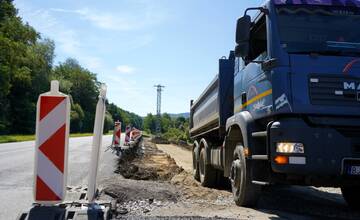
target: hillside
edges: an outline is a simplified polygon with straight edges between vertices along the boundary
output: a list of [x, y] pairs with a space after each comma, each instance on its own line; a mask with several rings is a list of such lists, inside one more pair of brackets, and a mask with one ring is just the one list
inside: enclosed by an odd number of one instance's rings
[[188, 112], [184, 112], [186, 113], [167, 113], [169, 114], [171, 118], [175, 118], [182, 117], [186, 118], [186, 119], [190, 117], [190, 113]]

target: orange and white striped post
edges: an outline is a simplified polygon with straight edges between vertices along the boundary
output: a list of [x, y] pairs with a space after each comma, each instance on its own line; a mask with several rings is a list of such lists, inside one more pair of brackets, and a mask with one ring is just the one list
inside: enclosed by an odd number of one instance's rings
[[59, 92], [59, 81], [51, 81], [51, 91], [40, 95], [38, 99], [37, 105], [36, 136], [34, 182], [34, 199], [37, 203], [44, 204], [54, 204], [62, 202], [65, 198], [67, 174], [67, 158], [69, 134], [70, 116], [70, 101], [68, 96]]
[[115, 124], [114, 130], [113, 141], [113, 146], [115, 147], [119, 147], [120, 143], [121, 133], [121, 123], [120, 121], [116, 121]]
[[142, 132], [139, 130], [135, 128], [133, 128], [130, 133], [130, 140], [135, 140], [139, 137], [141, 136]]

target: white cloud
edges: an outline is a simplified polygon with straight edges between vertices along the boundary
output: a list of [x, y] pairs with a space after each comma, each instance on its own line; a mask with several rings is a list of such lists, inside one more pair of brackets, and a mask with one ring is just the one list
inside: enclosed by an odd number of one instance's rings
[[149, 109], [154, 109], [155, 105], [156, 97], [153, 88], [150, 86], [149, 88], [141, 87], [138, 82], [128, 77], [122, 76], [107, 75], [105, 81], [108, 87], [108, 97], [110, 101], [115, 103], [120, 107], [132, 112], [135, 112], [141, 115], [146, 115], [149, 111]]
[[36, 10], [30, 6], [21, 1], [16, 4], [20, 10], [19, 12], [24, 21], [29, 23], [32, 26], [39, 32], [41, 33], [42, 37], [48, 37], [55, 41], [56, 49], [62, 52], [63, 57], [72, 57], [78, 60], [85, 67], [93, 71], [98, 70], [102, 65], [102, 59], [98, 57], [87, 54], [82, 49], [84, 46], [80, 39], [81, 39], [79, 32], [75, 30], [70, 28], [62, 23], [52, 12], [54, 10], [40, 9]]
[[[165, 15], [165, 11], [152, 5], [147, 2], [138, 2], [132, 5], [130, 10], [123, 8], [119, 9], [116, 13], [100, 11], [97, 9], [92, 9], [85, 7], [79, 9], [71, 10], [60, 8], [38, 9], [26, 3], [28, 1], [18, 0], [16, 4], [20, 10], [20, 16], [38, 31], [40, 32], [43, 37], [47, 37], [55, 41], [57, 53], [63, 59], [67, 57], [73, 57], [77, 59], [88, 68], [100, 72], [103, 60], [95, 55], [89, 54], [85, 52], [89, 45], [95, 44], [89, 42], [94, 41], [95, 37], [92, 39], [81, 39], [85, 34], [83, 29], [79, 30], [72, 28], [61, 20], [63, 16], [58, 13], [63, 13], [72, 14], [76, 16], [75, 18], [87, 21], [92, 25], [102, 29], [121, 31], [129, 31], [142, 30], [151, 27], [164, 21]], [[144, 32], [140, 35], [137, 35], [129, 39], [124, 39], [117, 44], [125, 51], [134, 50], [149, 45], [154, 39], [152, 34]], [[136, 70], [132, 67], [126, 66], [119, 66], [118, 72], [127, 73], [132, 73]], [[117, 35], [117, 39], [122, 38]]]
[[55, 40], [59, 48], [66, 53], [72, 55], [77, 54], [81, 45], [79, 41], [78, 40], [78, 35], [75, 31], [70, 29], [66, 29], [60, 26], [56, 28], [55, 27], [52, 31], [45, 33]]
[[45, 37], [49, 37], [55, 41], [57, 46], [62, 50], [67, 53], [73, 54], [79, 50], [80, 42], [76, 39], [78, 39], [77, 33], [75, 31], [65, 27], [51, 14], [49, 10], [41, 9], [35, 10], [27, 5], [20, 4], [20, 14], [22, 18], [32, 26]]
[[58, 21], [52, 16], [51, 15], [49, 11], [42, 9], [35, 10], [31, 11], [31, 10], [26, 9], [22, 12], [26, 14], [28, 18], [33, 18], [30, 25], [33, 26], [37, 27], [37, 31], [43, 32], [48, 30], [52, 28], [57, 25], [58, 25]]
[[102, 59], [98, 57], [92, 56], [84, 56], [80, 58], [79, 58], [81, 62], [83, 62], [85, 66], [91, 70], [95, 71], [100, 69], [102, 66]]
[[52, 8], [51, 10], [55, 12], [67, 13], [71, 13], [79, 15], [81, 19], [88, 21], [93, 25], [99, 28], [108, 30], [125, 31], [139, 30], [153, 26], [162, 22], [165, 20], [165, 16], [162, 10], [155, 10], [151, 7], [139, 7], [137, 10], [130, 13], [124, 10], [120, 11], [116, 14], [108, 12], [104, 12], [92, 9], [87, 8], [83, 8], [75, 10], [68, 10], [60, 8]]
[[134, 73], [135, 70], [137, 70], [133, 67], [126, 65], [120, 65], [116, 67], [116, 70], [121, 73], [130, 74]]
[[[106, 12], [95, 9], [82, 8], [78, 10], [73, 10], [41, 8], [36, 7], [25, 0], [17, 0], [16, 3], [19, 9], [19, 15], [45, 37], [55, 40], [57, 57], [55, 61], [62, 61], [68, 57], [72, 57], [76, 59], [86, 68], [93, 72], [98, 73], [98, 79], [108, 85], [108, 95], [110, 100], [116, 103], [125, 109], [145, 115], [149, 110], [154, 108], [154, 101], [156, 97], [152, 85], [146, 87], [144, 82], [140, 83], [138, 79], [134, 77], [134, 73], [140, 72], [139, 68], [123, 63], [118, 66], [106, 62], [111, 59], [106, 58], [107, 50], [115, 50], [113, 43], [109, 48], [107, 42], [117, 42], [116, 47], [116, 51], [130, 51], [149, 45], [154, 39], [150, 28], [164, 21], [160, 11], [154, 10], [149, 7], [144, 7], [135, 5], [135, 10], [120, 9], [115, 13]], [[141, 31], [141, 34], [123, 33], [126, 31]], [[92, 33], [95, 32], [101, 32], [101, 36]], [[110, 34], [102, 30], [112, 30]], [[159, 11], [159, 15], [155, 14]], [[81, 24], [80, 29], [78, 24]]]

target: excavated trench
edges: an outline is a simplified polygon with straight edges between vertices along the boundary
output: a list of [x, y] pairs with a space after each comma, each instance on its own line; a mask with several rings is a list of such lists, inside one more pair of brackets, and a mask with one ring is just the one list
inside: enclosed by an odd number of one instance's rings
[[[204, 188], [198, 182], [194, 180], [190, 172], [185, 171], [175, 163], [174, 159], [159, 149], [147, 139], [137, 148], [125, 151], [119, 159], [113, 176], [103, 181], [100, 199], [111, 199], [117, 202], [114, 219], [360, 219], [360, 212], [349, 209], [336, 188], [317, 189], [312, 187], [278, 186], [264, 188], [263, 194], [255, 208], [249, 208], [239, 207], [234, 204], [231, 193], [227, 190]], [[163, 150], [178, 159], [171, 148]], [[191, 157], [191, 151], [187, 152]]]

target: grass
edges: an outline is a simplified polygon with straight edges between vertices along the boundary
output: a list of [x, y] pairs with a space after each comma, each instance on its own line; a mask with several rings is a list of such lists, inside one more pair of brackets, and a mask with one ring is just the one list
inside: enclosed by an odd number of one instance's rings
[[91, 136], [94, 134], [92, 133], [74, 133], [69, 135], [71, 136], [69, 137], [84, 137]]
[[145, 131], [142, 131], [142, 136], [146, 138], [152, 137], [151, 136], [151, 134]]
[[[30, 141], [35, 140], [35, 135], [24, 135], [14, 134], [12, 135], [0, 135], [0, 143], [21, 142], [24, 141]], [[69, 135], [71, 136], [69, 137], [84, 137], [91, 136], [94, 134], [92, 133], [74, 133]], [[110, 131], [105, 135], [112, 134], [112, 130], [110, 133]]]
[[26, 141], [30, 141], [35, 139], [35, 135], [0, 135], [0, 143], [18, 142]]

